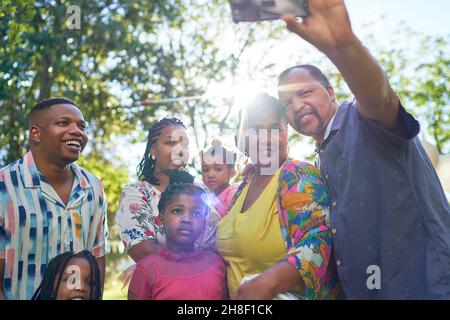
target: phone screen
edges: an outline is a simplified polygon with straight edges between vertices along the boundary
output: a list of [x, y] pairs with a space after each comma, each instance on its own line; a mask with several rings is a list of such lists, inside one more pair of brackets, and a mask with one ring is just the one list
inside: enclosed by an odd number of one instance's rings
[[280, 19], [281, 16], [285, 14], [290, 14], [299, 17], [304, 17], [308, 15], [307, 0], [230, 0], [233, 20], [235, 23], [240, 22], [248, 22]]

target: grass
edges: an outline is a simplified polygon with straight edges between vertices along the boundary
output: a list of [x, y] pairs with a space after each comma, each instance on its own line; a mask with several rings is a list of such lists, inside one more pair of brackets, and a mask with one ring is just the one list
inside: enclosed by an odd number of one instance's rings
[[103, 298], [105, 300], [127, 300], [127, 293], [128, 289], [127, 287], [123, 289], [122, 288], [123, 284], [121, 280], [119, 278], [120, 273], [116, 272], [112, 270], [107, 270]]

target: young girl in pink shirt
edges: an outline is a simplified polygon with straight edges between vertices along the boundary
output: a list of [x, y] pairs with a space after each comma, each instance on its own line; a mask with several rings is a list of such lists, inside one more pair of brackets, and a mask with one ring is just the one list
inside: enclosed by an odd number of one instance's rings
[[138, 262], [129, 286], [128, 300], [222, 300], [227, 298], [225, 267], [222, 259], [214, 251], [194, 247], [195, 242], [202, 232], [205, 225], [205, 218], [208, 213], [207, 196], [204, 190], [199, 186], [193, 184], [193, 177], [183, 171], [181, 178], [172, 176], [168, 187], [162, 194], [158, 206], [166, 238], [166, 245], [153, 254], [142, 259]]
[[222, 218], [226, 215], [231, 207], [231, 203], [234, 195], [239, 187], [239, 184], [230, 184], [230, 180], [236, 173], [235, 167], [236, 159], [236, 154], [224, 146], [220, 140], [214, 139], [209, 148], [201, 153], [202, 169], [202, 176], [204, 184], [211, 190], [213, 194], [210, 200]]

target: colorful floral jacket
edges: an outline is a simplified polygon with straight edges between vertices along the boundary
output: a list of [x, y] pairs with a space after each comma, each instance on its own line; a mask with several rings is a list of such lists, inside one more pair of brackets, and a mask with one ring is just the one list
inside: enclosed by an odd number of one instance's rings
[[[332, 255], [332, 236], [330, 227], [329, 208], [329, 198], [317, 168], [310, 164], [288, 158], [282, 167], [278, 182], [276, 198], [282, 235], [288, 251], [285, 260], [297, 269], [303, 281], [305, 290], [302, 299], [336, 299], [340, 297], [340, 288], [335, 265]], [[243, 182], [234, 196], [234, 201], [238, 198], [247, 183]]]

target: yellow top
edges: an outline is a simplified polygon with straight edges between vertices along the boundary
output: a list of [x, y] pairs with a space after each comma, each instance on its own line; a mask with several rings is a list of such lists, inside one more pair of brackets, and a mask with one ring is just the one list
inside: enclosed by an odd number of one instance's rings
[[256, 201], [245, 212], [241, 212], [243, 204], [251, 184], [247, 184], [233, 206], [230, 211], [220, 222], [217, 230], [216, 239], [216, 245], [218, 250], [225, 261], [227, 268], [227, 280], [230, 297], [240, 285], [242, 278], [249, 275], [260, 273], [273, 266], [281, 259], [286, 256], [287, 249], [281, 233], [276, 202], [276, 192], [278, 179], [281, 169], [279, 169], [262, 192]]

